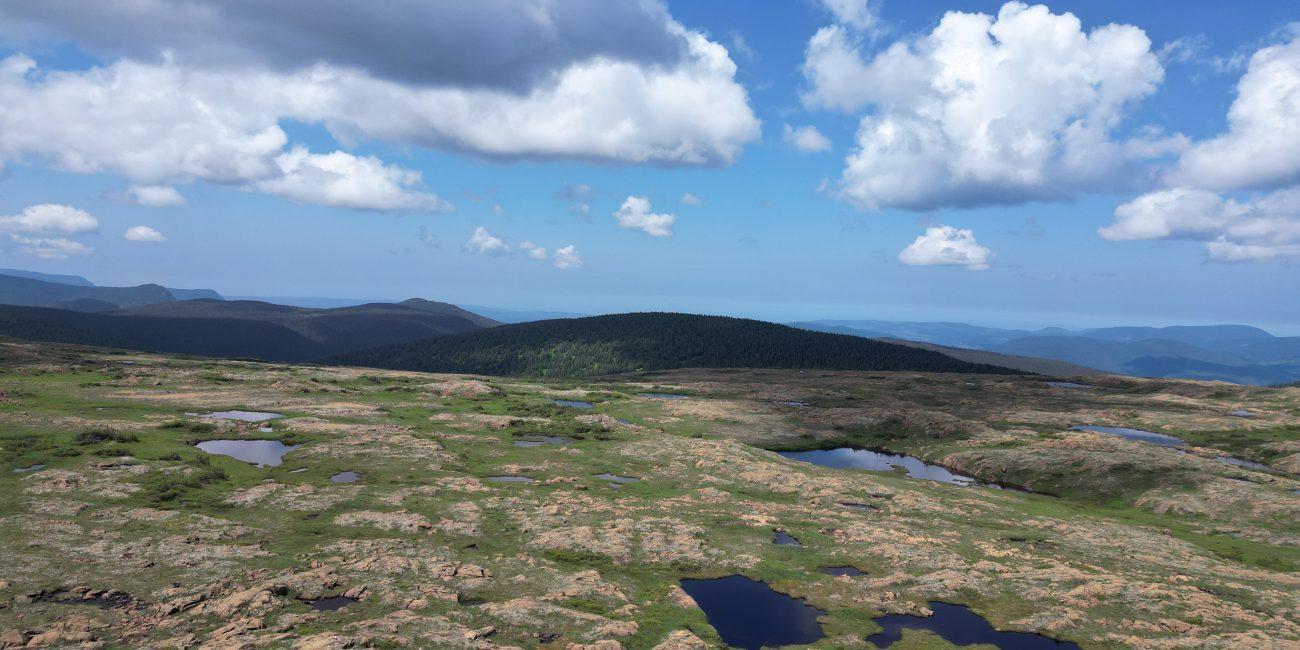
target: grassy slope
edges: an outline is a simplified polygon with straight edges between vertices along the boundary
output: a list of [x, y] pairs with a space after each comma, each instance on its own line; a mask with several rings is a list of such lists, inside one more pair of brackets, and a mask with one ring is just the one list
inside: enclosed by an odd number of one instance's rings
[[352, 365], [430, 371], [543, 376], [593, 376], [682, 367], [751, 367], [901, 370], [1010, 373], [1014, 370], [959, 361], [938, 353], [849, 336], [807, 331], [759, 321], [732, 318], [658, 313], [636, 313], [509, 325], [469, 334], [391, 346], [338, 357], [337, 361]]

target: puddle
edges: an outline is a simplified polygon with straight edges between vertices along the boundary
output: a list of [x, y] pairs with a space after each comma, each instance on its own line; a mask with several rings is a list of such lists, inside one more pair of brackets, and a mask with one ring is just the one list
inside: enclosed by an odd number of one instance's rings
[[358, 600], [344, 596], [337, 596], [308, 601], [314, 611], [326, 611], [331, 612], [340, 610], [352, 603], [358, 602]]
[[1078, 645], [1070, 642], [1060, 642], [1042, 635], [1022, 632], [1004, 632], [994, 629], [987, 621], [964, 606], [934, 601], [927, 603], [935, 615], [928, 617], [909, 615], [886, 615], [872, 620], [885, 631], [869, 636], [866, 640], [879, 648], [887, 648], [902, 638], [902, 630], [906, 629], [931, 631], [955, 646], [966, 646], [976, 644], [989, 644], [1001, 650], [1039, 650], [1066, 649], [1081, 650]]
[[641, 478], [620, 476], [612, 473], [596, 474], [594, 477], [617, 484], [626, 483], [632, 483], [639, 482]]
[[686, 399], [690, 396], [679, 394], [653, 393], [641, 393], [640, 397], [652, 399], [669, 400], [677, 400]]
[[779, 406], [795, 407], [804, 408], [814, 405], [810, 402], [800, 401], [776, 401], [772, 403]]
[[1043, 384], [1047, 386], [1066, 389], [1077, 390], [1092, 390], [1096, 388], [1089, 385], [1072, 382], [1058, 381], [1044, 381]]
[[798, 539], [783, 530], [774, 530], [773, 533], [774, 533], [772, 543], [775, 545], [788, 545], [801, 547], [802, 545]]
[[572, 442], [571, 439], [563, 437], [538, 435], [528, 435], [514, 442], [515, 445], [521, 447], [536, 447], [545, 444], [551, 444], [564, 445]]
[[261, 433], [273, 433], [274, 429], [270, 426], [261, 426], [256, 430]]
[[1231, 416], [1246, 418], [1255, 417], [1254, 413], [1248, 410], [1238, 409], [1230, 412]]
[[703, 610], [709, 623], [728, 646], [748, 650], [758, 650], [762, 648], [812, 643], [823, 638], [824, 632], [817, 618], [825, 613], [791, 596], [771, 589], [766, 583], [738, 575], [715, 579], [683, 579], [680, 586]]
[[279, 466], [284, 455], [298, 448], [302, 445], [286, 445], [280, 441], [266, 440], [211, 440], [198, 443], [197, 447], [209, 454], [229, 456], [245, 462], [252, 463], [258, 467]]
[[330, 481], [336, 483], [352, 483], [357, 482], [360, 478], [360, 474], [352, 471], [345, 471], [336, 474], [330, 477]]
[[557, 399], [553, 402], [559, 406], [583, 409], [589, 409], [593, 407], [593, 403], [584, 401], [578, 401]]
[[1077, 425], [1069, 427], [1072, 430], [1087, 431], [1119, 436], [1128, 439], [1166, 447], [1178, 447], [1187, 445], [1184, 441], [1174, 436], [1154, 432], [1122, 427], [1110, 427], [1091, 425]]
[[1265, 464], [1234, 457], [1224, 456], [1220, 456], [1215, 459], [1219, 462], [1230, 465], [1267, 472], [1272, 470]]
[[[250, 422], [259, 422], [267, 420], [286, 417], [282, 414], [269, 412], [257, 412], [249, 411], [231, 410], [204, 414], [199, 417], [234, 420]], [[188, 415], [199, 415], [197, 414], [185, 413]]]
[[881, 509], [877, 506], [870, 504], [858, 502], [841, 502], [839, 505], [853, 509], [869, 511], [877, 511]]
[[862, 576], [866, 573], [853, 566], [833, 566], [823, 567], [819, 570], [825, 574], [835, 576]]
[[45, 464], [35, 464], [25, 467], [20, 468], [16, 468], [12, 471], [15, 473], [25, 473], [39, 471], [45, 468]]
[[937, 481], [954, 485], [969, 486], [977, 483], [975, 478], [953, 473], [942, 467], [925, 462], [917, 458], [910, 456], [844, 447], [836, 449], [789, 452], [778, 452], [784, 457], [821, 466], [842, 469], [855, 469], [875, 471], [892, 471], [896, 468], [904, 469], [908, 478]]
[[524, 476], [489, 476], [485, 480], [496, 482], [525, 483], [534, 483], [536, 479]]

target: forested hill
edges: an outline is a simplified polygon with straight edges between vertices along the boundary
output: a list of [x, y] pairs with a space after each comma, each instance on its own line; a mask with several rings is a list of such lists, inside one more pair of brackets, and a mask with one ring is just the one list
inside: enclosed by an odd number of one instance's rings
[[583, 318], [531, 322], [389, 346], [333, 357], [330, 362], [346, 365], [437, 372], [565, 377], [595, 376], [630, 372], [692, 367], [722, 368], [726, 367], [882, 370], [1016, 374], [1012, 369], [960, 361], [940, 353], [851, 336], [808, 331], [760, 321], [734, 318], [664, 313], [633, 313]]

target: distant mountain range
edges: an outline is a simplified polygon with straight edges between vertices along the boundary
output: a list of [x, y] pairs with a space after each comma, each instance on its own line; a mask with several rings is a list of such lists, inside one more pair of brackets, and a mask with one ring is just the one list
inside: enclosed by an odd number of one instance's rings
[[405, 343], [334, 357], [331, 362], [360, 366], [438, 372], [559, 377], [582, 377], [689, 367], [710, 368], [748, 367], [859, 370], [895, 370], [1010, 374], [1020, 372], [1007, 368], [963, 361], [929, 350], [848, 336], [815, 332], [759, 321], [726, 317], [660, 313], [634, 313], [505, 325], [476, 332]]
[[131, 287], [99, 287], [81, 276], [63, 275], [54, 275], [18, 270], [0, 270], [0, 304], [48, 307], [97, 312], [115, 308], [198, 299], [223, 300], [222, 296], [213, 290], [205, 289], [171, 289], [155, 284], [148, 284]]
[[1241, 325], [1100, 328], [1074, 331], [1060, 328], [1047, 328], [1033, 331], [982, 327], [958, 323], [821, 320], [790, 324], [805, 329], [881, 339], [903, 339], [929, 344], [967, 348], [1002, 354], [1057, 360], [1114, 373], [1143, 376], [1218, 380], [1251, 384], [1277, 384], [1300, 380], [1300, 337], [1277, 337], [1259, 328]]

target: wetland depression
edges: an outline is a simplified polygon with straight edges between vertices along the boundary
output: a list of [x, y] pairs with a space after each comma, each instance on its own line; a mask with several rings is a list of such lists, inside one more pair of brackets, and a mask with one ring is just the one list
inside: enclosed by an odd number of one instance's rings
[[739, 575], [713, 579], [682, 579], [679, 586], [703, 609], [709, 623], [727, 645], [746, 650], [758, 650], [762, 648], [812, 643], [823, 638], [825, 634], [817, 617], [827, 614], [797, 598], [774, 590], [765, 583]]
[[892, 471], [903, 468], [909, 478], [942, 482], [953, 485], [968, 486], [978, 484], [975, 478], [954, 473], [940, 466], [928, 463], [918, 458], [911, 456], [846, 447], [826, 450], [794, 451], [777, 452], [783, 457], [820, 466], [841, 469], [852, 469], [872, 471]]
[[1117, 436], [1136, 441], [1167, 447], [1177, 447], [1186, 446], [1186, 442], [1174, 436], [1144, 430], [1122, 427], [1112, 427], [1092, 425], [1077, 425], [1069, 427], [1072, 430], [1093, 432]]
[[262, 467], [273, 467], [281, 464], [284, 455], [291, 451], [298, 449], [301, 445], [286, 445], [280, 441], [270, 440], [211, 440], [198, 443], [196, 447], [209, 454], [226, 456]]
[[934, 615], [928, 617], [896, 614], [879, 617], [872, 621], [884, 630], [865, 639], [879, 648], [887, 648], [901, 639], [903, 630], [929, 630], [955, 646], [964, 646], [979, 644], [990, 644], [1001, 650], [1082, 650], [1076, 643], [1063, 642], [1037, 634], [1022, 632], [1003, 632], [992, 627], [987, 620], [971, 611], [968, 607], [935, 601], [927, 603]]

